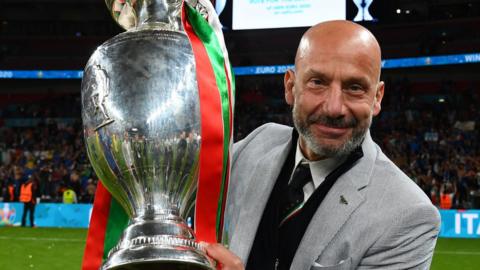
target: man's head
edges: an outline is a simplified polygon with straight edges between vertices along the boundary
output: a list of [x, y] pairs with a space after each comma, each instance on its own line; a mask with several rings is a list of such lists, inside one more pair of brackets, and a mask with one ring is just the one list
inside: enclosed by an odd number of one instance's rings
[[300, 134], [300, 146], [305, 156], [311, 160], [316, 160], [329, 157], [346, 155], [361, 144], [370, 126], [373, 117], [380, 112], [385, 83], [379, 81], [381, 66], [381, 53], [379, 45], [374, 36], [365, 28], [357, 24], [347, 21], [329, 21], [313, 26], [303, 36], [297, 51], [295, 62], [295, 71], [289, 70], [285, 75], [284, 81], [285, 87], [285, 98], [288, 104], [293, 106], [293, 117], [295, 126]]

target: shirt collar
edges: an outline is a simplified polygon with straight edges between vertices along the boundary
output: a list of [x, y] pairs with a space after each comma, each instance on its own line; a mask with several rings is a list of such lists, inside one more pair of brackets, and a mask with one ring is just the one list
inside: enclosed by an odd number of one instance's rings
[[309, 164], [310, 169], [313, 180], [313, 182], [315, 189], [321, 184], [324, 180], [344, 159], [343, 157], [336, 158], [338, 157], [324, 159], [316, 161], [309, 161], [303, 154], [300, 148], [299, 140], [297, 140], [296, 152], [295, 157], [295, 162], [294, 171], [301, 162], [305, 162]]

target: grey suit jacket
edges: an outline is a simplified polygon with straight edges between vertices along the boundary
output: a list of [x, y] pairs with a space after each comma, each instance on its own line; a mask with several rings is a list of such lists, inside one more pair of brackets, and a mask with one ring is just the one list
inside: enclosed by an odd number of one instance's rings
[[[340, 177], [325, 198], [313, 217], [302, 239], [291, 266], [291, 270], [319, 269], [429, 269], [439, 229], [440, 220], [439, 213], [421, 189], [387, 158], [367, 133], [362, 146], [364, 155], [353, 168]], [[225, 237], [230, 249], [246, 263], [254, 240], [257, 229], [269, 196], [292, 144], [292, 128], [276, 124], [267, 124], [258, 128], [243, 140], [235, 144], [232, 160], [232, 169], [225, 216]]]

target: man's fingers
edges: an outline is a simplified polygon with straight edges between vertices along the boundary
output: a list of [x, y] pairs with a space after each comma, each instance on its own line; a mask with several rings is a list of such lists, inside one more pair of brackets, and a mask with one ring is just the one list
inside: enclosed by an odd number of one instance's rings
[[240, 258], [226, 248], [222, 245], [217, 243], [212, 244], [208, 244], [204, 244], [207, 255], [217, 261], [221, 266], [221, 270], [244, 270], [243, 264]]

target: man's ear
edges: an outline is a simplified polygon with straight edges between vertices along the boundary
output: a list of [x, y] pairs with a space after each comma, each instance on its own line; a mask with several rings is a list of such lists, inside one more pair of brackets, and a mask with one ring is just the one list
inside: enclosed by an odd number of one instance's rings
[[293, 91], [294, 89], [295, 75], [294, 71], [292, 69], [288, 69], [285, 74], [284, 77], [285, 98], [286, 102], [291, 106], [293, 106], [294, 102], [294, 98]]
[[383, 98], [384, 93], [384, 89], [385, 85], [383, 81], [380, 81], [377, 86], [376, 93], [375, 92], [373, 111], [373, 116], [375, 116], [379, 114], [381, 110], [381, 102]]

